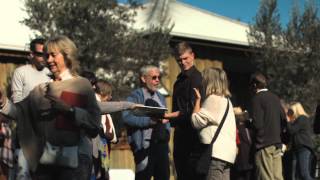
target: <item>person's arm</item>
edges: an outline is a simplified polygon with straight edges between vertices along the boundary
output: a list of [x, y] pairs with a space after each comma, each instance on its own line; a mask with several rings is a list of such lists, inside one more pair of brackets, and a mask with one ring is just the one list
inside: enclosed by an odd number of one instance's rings
[[195, 94], [195, 98], [196, 96], [195, 100], [195, 104], [193, 109], [193, 113], [196, 113], [200, 111], [200, 107], [201, 95], [198, 89], [194, 88]]
[[[157, 123], [154, 121], [149, 117], [136, 116], [130, 111], [123, 111], [122, 113], [122, 117], [125, 124], [132, 127], [141, 127], [139, 128], [149, 127]], [[143, 103], [141, 99], [143, 98], [141, 97], [139, 98], [137, 94], [138, 93], [132, 93], [127, 99], [127, 101], [139, 104], [141, 104]]]
[[96, 137], [99, 131], [100, 125], [100, 118], [101, 116], [100, 109], [97, 103], [93, 90], [87, 94], [87, 103], [86, 108], [79, 107], [75, 106], [71, 106], [66, 103], [62, 100], [58, 98], [48, 95], [45, 97], [51, 100], [52, 108], [59, 112], [60, 112], [71, 118], [69, 119], [74, 119], [75, 124], [82, 129], [83, 129], [86, 134], [91, 138]]
[[175, 109], [172, 111], [179, 112], [178, 117], [175, 118], [170, 121], [174, 127], [180, 124], [189, 124], [192, 122], [186, 121], [183, 120], [190, 119], [195, 105], [196, 99], [194, 92], [194, 88], [198, 89], [199, 92], [201, 96], [200, 104], [203, 100], [203, 97], [205, 97], [203, 88], [202, 83], [202, 78], [201, 74], [195, 73], [197, 74], [193, 74], [190, 78], [190, 87], [186, 87], [186, 89], [185, 90], [189, 92], [189, 97], [190, 97], [188, 101], [182, 103], [186, 103], [183, 105], [176, 105], [174, 106], [181, 108], [179, 109]]
[[263, 129], [264, 123], [263, 124], [264, 120], [264, 111], [260, 103], [260, 99], [259, 99], [256, 97], [254, 97], [252, 101], [252, 117], [253, 121], [252, 123], [255, 130], [255, 131], [260, 132], [261, 129]]
[[113, 120], [110, 114], [106, 114], [106, 121], [108, 121], [107, 123], [111, 126], [108, 128], [106, 128], [106, 136], [110, 142], [115, 143], [117, 142], [117, 138], [115, 128], [113, 122]]
[[101, 114], [113, 113], [114, 112], [126, 110], [133, 109], [137, 106], [137, 104], [132, 102], [124, 101], [108, 101], [104, 102], [98, 102], [99, 108], [100, 106]]
[[180, 113], [180, 111], [175, 111], [177, 112], [166, 113], [164, 114], [164, 118], [166, 119], [170, 119], [168, 120], [173, 119], [179, 117]]
[[212, 116], [210, 112], [206, 109], [205, 108], [201, 108], [199, 112], [195, 113], [192, 114], [191, 118], [191, 122], [192, 126], [196, 129], [201, 129], [207, 126], [208, 126], [209, 122], [213, 122]]
[[305, 125], [306, 127], [307, 119], [303, 116], [299, 116], [296, 120], [292, 121], [290, 121], [287, 123], [287, 127], [290, 134], [292, 135], [297, 133], [302, 129], [306, 128]]
[[4, 94], [2, 89], [0, 89], [0, 113], [2, 113], [2, 114], [7, 116], [13, 119], [17, 119], [18, 114], [16, 105], [9, 100], [5, 95], [6, 94]]
[[11, 98], [14, 103], [19, 102], [23, 99], [23, 89], [24, 85], [23, 80], [23, 74], [18, 70], [20, 69], [16, 69], [14, 72], [11, 83], [11, 88], [12, 94]]
[[317, 102], [316, 113], [314, 118], [314, 122], [313, 127], [314, 133], [319, 134], [320, 132], [320, 98]]
[[[213, 102], [212, 99], [206, 99], [203, 104], [203, 107], [200, 108], [200, 102], [198, 102], [199, 104], [194, 107], [194, 109], [193, 113], [191, 117], [191, 123], [193, 127], [197, 129], [201, 129], [207, 126], [209, 125], [207, 124], [218, 124], [219, 122], [213, 118], [215, 116], [211, 113], [213, 112], [212, 105]], [[197, 101], [200, 101], [200, 97], [199, 100]]]

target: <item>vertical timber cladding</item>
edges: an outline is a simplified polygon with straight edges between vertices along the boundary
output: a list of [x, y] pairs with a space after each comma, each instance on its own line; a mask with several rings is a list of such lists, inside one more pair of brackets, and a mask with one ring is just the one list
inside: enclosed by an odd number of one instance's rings
[[18, 51], [6, 50], [0, 49], [0, 88], [2, 89], [6, 89], [6, 93], [10, 93], [10, 83], [13, 71], [15, 70], [15, 68], [22, 64], [24, 64], [28, 61], [27, 56], [27, 52], [23, 51]]
[[[169, 95], [166, 99], [168, 110], [171, 111], [172, 107], [172, 100], [173, 86], [178, 74], [180, 73], [180, 69], [174, 57], [171, 57], [166, 60], [165, 61], [165, 65], [163, 69], [164, 71], [163, 73], [164, 75], [162, 79], [162, 83], [165, 88], [168, 89], [169, 93]], [[194, 62], [195, 62], [195, 65], [200, 72], [201, 72], [206, 68], [210, 67], [223, 68], [223, 62], [216, 60], [204, 59], [196, 58]]]
[[[222, 68], [226, 71], [230, 84], [230, 90], [232, 94], [232, 98], [231, 99], [235, 107], [236, 106], [240, 106], [243, 108], [247, 109], [249, 105], [250, 100], [249, 83], [249, 78], [251, 73], [255, 71], [255, 67], [252, 63], [252, 53], [249, 47], [245, 46], [238, 46], [229, 44], [225, 44], [212, 42], [196, 42], [197, 40], [191, 41], [193, 42], [187, 41], [192, 47], [196, 58], [195, 65], [200, 72], [204, 69], [209, 67], [213, 67]], [[169, 92], [170, 95], [166, 98], [169, 111], [171, 111], [172, 98], [173, 86], [177, 76], [180, 72], [178, 65], [173, 57], [171, 57], [165, 60], [164, 75], [162, 79], [162, 83]]]

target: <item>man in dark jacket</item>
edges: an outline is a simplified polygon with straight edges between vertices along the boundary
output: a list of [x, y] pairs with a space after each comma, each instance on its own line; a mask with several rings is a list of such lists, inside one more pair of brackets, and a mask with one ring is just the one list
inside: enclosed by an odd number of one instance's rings
[[180, 112], [177, 118], [171, 121], [173, 126], [175, 127], [174, 140], [174, 150], [173, 154], [175, 166], [177, 174], [177, 179], [179, 180], [198, 179], [193, 167], [189, 164], [196, 164], [189, 161], [195, 156], [199, 153], [199, 149], [200, 142], [198, 138], [197, 131], [191, 127], [191, 115], [194, 107], [195, 101], [195, 97], [193, 88], [197, 88], [201, 93], [201, 97], [206, 97], [203, 95], [202, 82], [202, 77], [200, 72], [195, 68], [194, 63], [194, 54], [191, 47], [185, 42], [181, 42], [176, 46], [175, 50], [175, 54], [177, 62], [181, 68], [181, 72], [178, 76], [176, 81], [174, 85], [173, 96], [173, 112]]
[[281, 137], [281, 121], [284, 121], [286, 117], [278, 97], [267, 89], [267, 83], [266, 79], [264, 75], [260, 73], [254, 73], [251, 77], [251, 84], [256, 94], [254, 96], [252, 102], [252, 113], [253, 123], [255, 134], [255, 144], [256, 152], [255, 156], [256, 170], [256, 176], [258, 180], [283, 180], [282, 172], [281, 151], [282, 146]]

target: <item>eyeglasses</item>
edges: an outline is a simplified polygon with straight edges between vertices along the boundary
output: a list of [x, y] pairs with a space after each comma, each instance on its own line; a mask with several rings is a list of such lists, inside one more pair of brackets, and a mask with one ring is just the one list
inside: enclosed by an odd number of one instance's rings
[[159, 81], [161, 78], [161, 76], [152, 76], [151, 79], [154, 80], [158, 79]]
[[47, 56], [46, 53], [42, 52], [34, 51], [32, 52], [35, 56], [40, 57], [46, 57]]

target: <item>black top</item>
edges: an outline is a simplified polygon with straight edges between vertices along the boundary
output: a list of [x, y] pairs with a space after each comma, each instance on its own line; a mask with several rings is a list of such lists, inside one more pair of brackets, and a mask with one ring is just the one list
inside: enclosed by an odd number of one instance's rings
[[183, 150], [184, 154], [193, 153], [197, 153], [201, 152], [201, 145], [197, 130], [192, 127], [191, 122], [191, 117], [195, 103], [195, 93], [193, 89], [194, 88], [200, 89], [199, 90], [203, 99], [205, 97], [203, 92], [202, 83], [202, 77], [200, 72], [193, 66], [189, 70], [181, 72], [178, 76], [176, 81], [174, 85], [173, 96], [173, 112], [180, 111], [179, 117], [172, 120], [170, 122], [173, 127], [175, 127], [174, 140], [174, 147], [176, 154], [179, 150], [177, 149]]
[[283, 109], [281, 105], [278, 97], [270, 91], [266, 90], [267, 91], [261, 91], [256, 94], [253, 98], [252, 103], [252, 112], [253, 124], [255, 136], [255, 145], [256, 149], [260, 149], [272, 145], [277, 145], [281, 144], [281, 122], [286, 121], [286, 117]]
[[254, 156], [254, 148], [252, 142], [252, 130], [248, 121], [246, 121], [246, 122], [242, 124], [238, 123], [237, 125], [239, 140], [240, 138], [240, 143], [238, 146], [238, 152], [235, 163], [235, 168], [240, 171], [245, 170], [253, 169], [254, 159], [253, 154]]
[[191, 114], [192, 114], [195, 102], [195, 93], [193, 89], [193, 88], [197, 88], [200, 92], [201, 93], [201, 97], [204, 98], [204, 93], [202, 85], [202, 77], [200, 72], [193, 66], [189, 69], [189, 70], [181, 72], [177, 77], [177, 79], [174, 85], [173, 94], [173, 107], [172, 111], [174, 112], [176, 111], [180, 111], [180, 116], [172, 121], [171, 125], [175, 127], [188, 128], [192, 128], [191, 123]]
[[296, 120], [291, 123], [288, 123], [288, 130], [291, 135], [292, 141], [292, 148], [295, 149], [299, 148], [299, 147], [303, 146], [307, 147], [311, 149], [314, 147], [311, 136], [312, 136], [312, 131], [311, 122], [306, 116], [302, 115], [301, 114]]
[[316, 112], [314, 120], [314, 124], [313, 129], [314, 129], [314, 133], [319, 134], [320, 134], [320, 103], [318, 103], [316, 110]]

